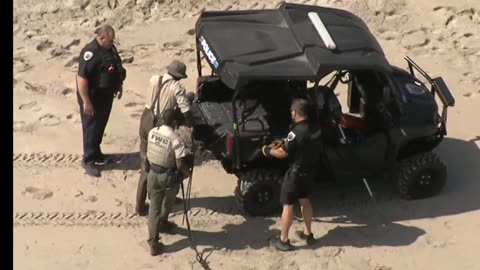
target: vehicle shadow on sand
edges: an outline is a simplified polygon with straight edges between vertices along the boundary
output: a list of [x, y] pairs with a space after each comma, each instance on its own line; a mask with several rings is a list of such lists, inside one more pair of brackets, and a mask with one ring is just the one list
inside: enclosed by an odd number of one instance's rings
[[354, 183], [331, 184], [316, 189], [312, 197], [316, 212], [320, 216], [340, 216], [343, 210], [351, 223], [364, 223], [367, 216], [367, 222], [379, 223], [373, 219], [378, 219], [379, 210], [388, 221], [392, 222], [417, 219], [432, 218], [460, 214], [480, 209], [480, 200], [478, 196], [480, 189], [480, 150], [475, 142], [480, 143], [480, 136], [476, 139], [468, 141], [446, 138], [435, 151], [447, 167], [447, 184], [439, 194], [429, 198], [418, 200], [406, 200], [400, 197], [395, 186], [395, 179], [367, 179], [377, 203], [374, 203], [361, 179]]
[[[401, 246], [415, 242], [418, 237], [427, 232], [419, 228], [396, 223], [409, 220], [434, 218], [460, 214], [480, 210], [480, 200], [478, 196], [480, 189], [480, 137], [468, 141], [450, 138], [446, 138], [435, 151], [446, 166], [448, 175], [446, 187], [437, 195], [423, 200], [407, 200], [400, 198], [394, 184], [394, 179], [369, 179], [368, 183], [374, 194], [375, 201], [370, 198], [369, 194], [361, 179], [354, 183], [343, 183], [320, 187], [315, 190], [312, 201], [315, 209], [314, 220], [321, 222], [335, 223], [339, 225], [318, 240], [314, 247], [329, 246], [342, 246], [349, 245], [357, 247], [366, 247], [372, 245]], [[331, 217], [330, 221], [324, 217]]]
[[100, 171], [126, 170], [140, 170], [140, 156], [138, 150], [137, 152], [121, 153], [108, 153], [108, 157], [109, 161], [105, 164], [97, 164]]
[[[381, 246], [401, 246], [413, 244], [421, 235], [427, 233], [422, 229], [397, 223], [402, 221], [409, 220], [440, 217], [464, 213], [480, 209], [480, 200], [478, 196], [480, 192], [480, 150], [474, 141], [480, 142], [480, 137], [475, 140], [467, 141], [456, 139], [446, 138], [435, 151], [446, 165], [448, 172], [447, 184], [440, 194], [427, 199], [410, 201], [400, 198], [392, 182], [387, 179], [367, 179], [374, 194], [376, 202], [371, 199], [361, 179], [356, 182], [321, 184], [313, 191], [312, 200], [314, 211], [314, 222], [323, 223], [334, 223], [338, 225], [322, 236], [316, 234], [317, 242], [312, 246], [304, 247], [310, 249], [332, 246], [351, 246], [358, 247]], [[220, 232], [193, 231], [197, 245], [212, 246], [216, 249], [239, 250], [247, 248], [258, 249], [269, 246], [268, 239], [277, 236], [280, 228], [269, 228], [276, 223], [271, 218], [253, 217], [245, 217], [245, 221], [240, 224], [226, 224]], [[192, 198], [191, 206], [209, 209], [218, 213], [230, 215], [242, 214], [236, 205], [233, 195], [224, 197], [214, 197]], [[189, 247], [188, 239], [185, 238], [166, 247], [166, 252], [173, 252]], [[186, 236], [186, 229], [179, 228], [179, 233]], [[296, 209], [296, 217], [300, 216], [298, 209]]]

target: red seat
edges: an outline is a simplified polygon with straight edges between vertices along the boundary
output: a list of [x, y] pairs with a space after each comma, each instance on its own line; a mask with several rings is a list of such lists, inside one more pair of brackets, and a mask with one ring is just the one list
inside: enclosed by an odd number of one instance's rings
[[343, 127], [360, 131], [366, 131], [368, 128], [366, 120], [360, 117], [355, 116], [348, 114], [343, 114], [341, 118], [340, 123]]

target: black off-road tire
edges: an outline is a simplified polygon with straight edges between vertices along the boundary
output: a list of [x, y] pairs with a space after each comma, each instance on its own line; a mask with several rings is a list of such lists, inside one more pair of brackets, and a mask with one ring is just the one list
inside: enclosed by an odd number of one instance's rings
[[431, 152], [424, 153], [415, 155], [403, 161], [397, 176], [397, 186], [401, 196], [407, 199], [420, 199], [433, 196], [439, 193], [446, 183], [447, 173], [446, 166], [442, 163], [437, 155]]
[[280, 196], [280, 191], [283, 178], [283, 174], [281, 171], [272, 169], [271, 170], [265, 169], [256, 169], [247, 171], [240, 174], [237, 187], [235, 191], [235, 194], [240, 207], [243, 211], [252, 216], [268, 216], [277, 214], [281, 211]]

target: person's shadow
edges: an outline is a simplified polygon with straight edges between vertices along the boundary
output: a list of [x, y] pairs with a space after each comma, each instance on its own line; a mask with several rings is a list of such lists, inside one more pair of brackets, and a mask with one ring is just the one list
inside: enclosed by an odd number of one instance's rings
[[140, 156], [138, 150], [137, 152], [123, 153], [112, 153], [108, 154], [108, 162], [102, 163], [97, 164], [100, 171], [121, 170], [140, 170]]
[[[327, 232], [320, 232], [315, 236], [317, 240], [313, 246], [300, 246], [299, 248], [315, 249], [330, 246], [353, 246], [357, 247], [384, 246], [401, 246], [410, 245], [426, 232], [414, 226], [407, 226], [389, 221], [379, 222], [368, 217], [360, 217], [346, 209], [342, 209], [342, 214], [345, 218], [334, 220], [323, 220], [324, 216], [320, 214], [321, 210], [316, 211], [312, 223], [331, 223], [348, 224], [348, 226], [338, 226]], [[209, 232], [194, 230], [192, 234], [197, 245], [211, 246], [213, 250], [242, 250], [247, 248], [258, 249], [270, 246], [269, 240], [280, 235], [279, 228], [269, 228], [276, 223], [273, 219], [264, 217], [250, 217], [245, 215], [245, 221], [240, 224], [227, 224], [223, 226], [221, 231]], [[230, 215], [242, 214], [241, 210], [231, 203], [236, 199], [230, 196], [222, 197], [193, 198], [191, 206], [195, 208], [205, 208], [210, 209], [214, 212]], [[186, 237], [166, 247], [166, 252], [174, 252], [189, 247], [188, 232], [185, 228], [178, 228], [178, 233]], [[301, 216], [298, 209], [296, 209], [296, 219]], [[293, 229], [291, 229], [290, 238], [295, 238]], [[320, 209], [317, 204], [315, 203], [314, 208]], [[299, 238], [295, 240], [302, 242]], [[352, 221], [348, 218], [352, 216]]]
[[[223, 197], [199, 197], [191, 198], [189, 216], [190, 223], [192, 227], [196, 227], [195, 224], [201, 214], [207, 217], [221, 214], [228, 215], [220, 220], [227, 221], [222, 227], [220, 231], [210, 232], [192, 229], [191, 234], [196, 245], [203, 246], [211, 246], [210, 249], [217, 250], [223, 249], [230, 250], [241, 250], [247, 248], [260, 249], [268, 245], [268, 240], [279, 234], [279, 230], [269, 228], [276, 222], [270, 218], [262, 217], [252, 217], [245, 215], [241, 216], [242, 212], [238, 206], [233, 196], [225, 196]], [[177, 234], [181, 235], [182, 239], [170, 245], [165, 246], [165, 252], [172, 253], [189, 247], [190, 243], [188, 237], [187, 225], [183, 218], [183, 213], [184, 207], [182, 203], [181, 205], [175, 205], [172, 212], [178, 216], [182, 216], [182, 225], [176, 229]], [[230, 220], [233, 223], [226, 223]]]
[[[312, 202], [314, 209], [314, 223], [334, 223], [338, 225], [326, 233], [320, 233], [316, 235], [317, 241], [313, 246], [304, 247], [316, 249], [321, 247], [338, 246], [370, 247], [374, 245], [391, 246], [399, 246], [410, 245], [427, 232], [423, 229], [397, 223], [406, 220], [441, 217], [475, 211], [480, 209], [480, 180], [480, 150], [476, 143], [480, 144], [480, 136], [474, 140], [468, 141], [446, 138], [435, 151], [447, 166], [448, 176], [447, 184], [440, 194], [423, 200], [407, 200], [400, 198], [392, 183], [389, 179], [369, 179], [368, 182], [374, 194], [375, 202], [370, 196], [361, 179], [356, 182], [320, 184], [314, 191], [312, 197]], [[248, 247], [258, 249], [268, 246], [268, 239], [278, 235], [278, 230], [269, 228], [275, 223], [271, 218], [249, 217], [245, 214], [246, 220], [240, 224], [225, 224], [219, 232], [192, 231], [197, 245], [211, 246], [215, 249], [241, 250]], [[192, 198], [191, 207], [209, 209], [214, 212], [230, 215], [244, 214], [237, 207], [233, 195], [223, 197], [208, 197]], [[174, 252], [190, 246], [186, 237], [166, 247], [166, 252]], [[187, 230], [179, 228], [179, 233], [187, 237]]]
[[[198, 230], [192, 230], [191, 233], [195, 244], [199, 246], [211, 246], [210, 249], [217, 250], [242, 250], [247, 248], [256, 249], [260, 249], [269, 245], [269, 240], [279, 234], [279, 231], [275, 229], [269, 229], [271, 225], [275, 224], [274, 220], [262, 218], [252, 218], [248, 217], [242, 224], [227, 224], [223, 226], [221, 231], [214, 232], [210, 232]], [[182, 240], [177, 241], [172, 244], [165, 246], [165, 252], [172, 253], [181, 250], [190, 246], [187, 229], [179, 226], [176, 230], [179, 235], [183, 236]]]
[[[104, 163], [99, 163], [97, 164], [100, 171], [107, 171], [118, 170], [122, 171], [127, 170], [140, 170], [141, 167], [140, 164], [141, 161], [139, 152], [121, 153], [112, 153], [108, 154], [108, 162]], [[195, 166], [199, 166], [208, 161], [214, 159], [213, 155], [210, 151], [203, 149], [198, 149], [195, 153]]]

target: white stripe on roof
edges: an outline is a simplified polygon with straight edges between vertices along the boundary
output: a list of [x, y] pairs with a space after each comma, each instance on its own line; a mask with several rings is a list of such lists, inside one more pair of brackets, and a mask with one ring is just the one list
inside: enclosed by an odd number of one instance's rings
[[316, 12], [309, 12], [308, 15], [311, 21], [321, 38], [328, 49], [332, 50], [336, 49], [336, 45], [325, 26], [320, 18]]

